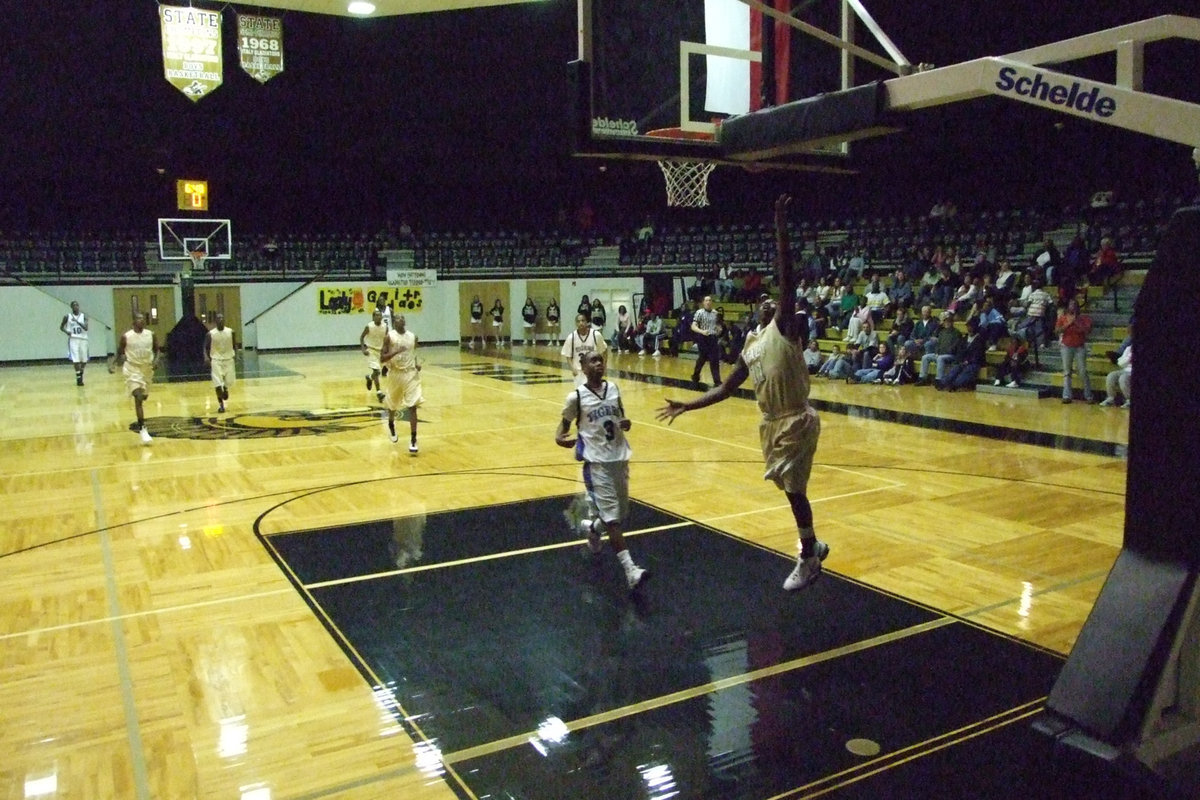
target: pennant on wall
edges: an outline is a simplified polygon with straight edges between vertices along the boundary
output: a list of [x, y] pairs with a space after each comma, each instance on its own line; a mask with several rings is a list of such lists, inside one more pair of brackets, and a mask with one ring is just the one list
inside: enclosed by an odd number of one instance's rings
[[186, 7], [160, 6], [160, 14], [165, 78], [193, 101], [197, 101], [221, 85], [222, 79], [221, 13]]
[[283, 71], [283, 43], [282, 22], [281, 18], [247, 15], [238, 15], [238, 47], [241, 67], [248, 74], [262, 84]]

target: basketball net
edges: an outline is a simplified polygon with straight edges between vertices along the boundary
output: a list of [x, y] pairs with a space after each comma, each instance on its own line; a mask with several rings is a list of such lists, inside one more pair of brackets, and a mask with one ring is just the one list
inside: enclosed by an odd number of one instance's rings
[[207, 255], [205, 251], [189, 251], [189, 257], [193, 267], [193, 272], [202, 272]]
[[705, 207], [709, 205], [707, 190], [707, 179], [716, 165], [714, 162], [694, 161], [659, 160], [658, 164], [665, 178], [668, 205], [679, 207]]

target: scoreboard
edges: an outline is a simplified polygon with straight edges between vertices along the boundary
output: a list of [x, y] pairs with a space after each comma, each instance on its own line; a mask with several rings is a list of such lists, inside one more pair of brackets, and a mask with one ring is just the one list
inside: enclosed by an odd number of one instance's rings
[[209, 207], [209, 198], [207, 181], [184, 179], [177, 181], [177, 208], [182, 211], [207, 211]]

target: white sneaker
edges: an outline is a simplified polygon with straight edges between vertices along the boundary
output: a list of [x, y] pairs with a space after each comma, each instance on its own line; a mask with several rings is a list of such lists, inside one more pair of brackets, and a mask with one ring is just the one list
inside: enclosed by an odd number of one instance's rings
[[148, 445], [152, 442], [152, 438], [146, 428], [142, 427], [139, 432], [140, 437], [141, 441], [144, 445]]
[[410, 454], [416, 454], [420, 451], [416, 442], [411, 442], [409, 446], [408, 450]]
[[625, 573], [628, 587], [631, 591], [635, 589], [645, 580], [649, 578], [649, 572], [642, 568], [634, 565], [625, 569]]
[[661, 352], [657, 349], [653, 352], [652, 357], [656, 358], [661, 357]]
[[641, 351], [638, 351], [638, 356], [639, 358], [647, 356], [647, 352], [643, 350], [639, 350]]
[[826, 543], [818, 541], [815, 546], [815, 554], [807, 559], [798, 556], [796, 566], [783, 583], [783, 588], [788, 591], [796, 591], [804, 588], [814, 582], [820, 577], [822, 570], [822, 561], [827, 557], [830, 548]]
[[398, 443], [398, 437], [397, 433], [393, 432], [389, 432], [389, 438], [392, 443]]
[[1123, 405], [1122, 408], [1126, 410], [1129, 410], [1131, 406], [1131, 401], [1127, 400]]
[[1108, 397], [1099, 403], [1100, 406], [1106, 406], [1110, 407], [1115, 405], [1114, 400], [1110, 397]]
[[474, 348], [474, 341], [472, 340], [468, 342], [468, 348], [473, 350]]
[[1020, 385], [1018, 381], [1014, 380], [1006, 384], [1007, 388], [1019, 388]]
[[993, 386], [994, 386], [998, 387], [1002, 385], [1002, 381], [999, 379], [995, 379], [993, 382]]

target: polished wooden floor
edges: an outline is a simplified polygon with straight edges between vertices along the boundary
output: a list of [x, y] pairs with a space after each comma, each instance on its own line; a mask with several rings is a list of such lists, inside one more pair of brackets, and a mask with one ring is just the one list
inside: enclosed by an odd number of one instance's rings
[[[147, 447], [128, 429], [134, 413], [119, 379], [93, 364], [79, 389], [67, 364], [0, 368], [4, 445], [0, 463], [5, 503], [0, 533], [0, 798], [449, 798], [458, 796], [420, 742], [413, 742], [255, 533], [271, 534], [561, 495], [579, 489], [579, 467], [552, 439], [566, 389], [555, 348], [476, 349], [422, 347], [424, 392], [419, 456], [389, 440], [372, 393], [364, 391], [362, 361], [355, 351], [260, 355], [272, 368], [236, 384], [224, 416], [206, 382], [157, 382], [146, 407], [155, 441]], [[981, 394], [816, 382], [812, 397], [822, 405], [822, 434], [810, 489], [819, 536], [832, 545], [828, 571], [1061, 654], [1068, 653], [1121, 546], [1129, 414], [1119, 409]], [[783, 553], [795, 552], [795, 532], [785, 500], [761, 475], [754, 402], [739, 398], [662, 426], [652, 413], [665, 397], [687, 393], [670, 382], [690, 375], [693, 361], [620, 355], [609, 361], [633, 423], [633, 495], [655, 506]]]

